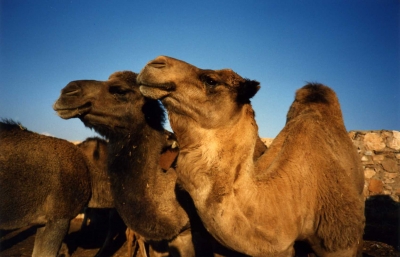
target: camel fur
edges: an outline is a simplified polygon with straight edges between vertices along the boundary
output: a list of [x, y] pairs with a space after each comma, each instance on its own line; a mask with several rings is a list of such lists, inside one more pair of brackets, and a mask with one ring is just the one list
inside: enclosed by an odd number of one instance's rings
[[286, 125], [266, 152], [253, 161], [254, 150], [258, 137], [258, 128], [250, 100], [260, 88], [258, 81], [245, 79], [231, 70], [204, 70], [182, 61], [161, 55], [146, 65], [137, 78], [142, 94], [153, 99], [160, 99], [167, 110], [170, 123], [181, 148], [176, 169], [180, 183], [193, 199], [197, 211], [207, 230], [222, 244], [237, 251], [253, 256], [294, 256], [294, 241], [307, 241], [318, 256], [354, 256], [361, 254], [362, 238], [365, 220], [364, 215], [363, 187], [364, 177], [358, 154], [346, 132], [338, 100], [333, 90], [320, 84], [309, 84], [297, 91], [295, 99], [288, 112]]
[[63, 240], [68, 231], [70, 222], [83, 208], [90, 201], [91, 191], [91, 185], [88, 162], [83, 153], [74, 145], [68, 141], [35, 133], [28, 130], [19, 123], [9, 120], [4, 120], [0, 125], [0, 139], [1, 143], [0, 154], [0, 194], [2, 198], [0, 202], [0, 229], [13, 229], [33, 225], [44, 225], [37, 229], [32, 256], [47, 257], [56, 257]]
[[143, 97], [136, 82], [136, 73], [129, 71], [114, 72], [107, 81], [85, 80], [72, 81], [61, 91], [61, 95], [53, 107], [62, 119], [79, 118], [87, 127], [92, 128], [109, 140], [108, 145], [109, 158], [108, 163], [108, 170], [111, 181], [111, 189], [117, 210], [128, 227], [149, 243], [153, 252], [168, 253], [172, 256], [213, 256], [211, 246], [203, 247], [211, 237], [207, 234], [196, 213], [192, 202], [188, 194], [176, 186], [177, 175], [173, 164], [179, 151], [177, 147], [175, 136], [164, 129], [165, 113], [159, 101]]

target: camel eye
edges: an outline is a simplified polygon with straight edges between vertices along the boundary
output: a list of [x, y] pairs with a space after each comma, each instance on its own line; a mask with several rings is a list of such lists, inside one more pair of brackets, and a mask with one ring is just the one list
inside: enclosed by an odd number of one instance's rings
[[124, 96], [129, 91], [124, 89], [119, 86], [111, 86], [109, 89], [109, 93], [113, 95], [120, 96]]
[[204, 82], [209, 86], [215, 86], [219, 83], [217, 81], [211, 78], [206, 76], [204, 79]]

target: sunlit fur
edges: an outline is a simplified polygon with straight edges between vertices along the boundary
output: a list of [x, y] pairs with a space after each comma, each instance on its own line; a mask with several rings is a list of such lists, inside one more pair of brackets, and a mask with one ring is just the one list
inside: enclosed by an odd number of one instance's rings
[[[159, 101], [143, 97], [136, 82], [136, 74], [129, 71], [113, 73], [107, 81], [83, 80], [70, 82], [62, 91], [60, 97], [54, 105], [54, 108], [62, 118], [79, 118], [87, 126], [94, 129], [102, 135], [108, 138], [109, 161], [108, 165], [111, 182], [111, 187], [115, 201], [116, 208], [126, 224], [133, 230], [150, 242], [153, 248], [161, 252], [165, 251], [176, 252], [181, 256], [206, 255], [213, 254], [209, 241], [210, 237], [207, 233], [199, 220], [190, 197], [176, 185], [177, 175], [173, 167], [163, 171], [160, 159], [163, 151], [171, 146], [171, 142], [176, 141], [175, 137], [163, 128], [165, 113]], [[210, 247], [200, 247], [205, 244]]]
[[242, 78], [231, 70], [203, 70], [182, 61], [164, 56], [160, 56], [146, 65], [137, 78], [141, 86], [141, 92], [146, 96], [161, 100], [168, 112], [169, 120], [180, 145], [180, 153], [177, 165], [178, 178], [184, 189], [188, 191], [202, 220], [209, 232], [223, 244], [237, 251], [254, 256], [292, 256], [294, 241], [299, 240], [308, 242], [318, 256], [355, 256], [360, 253], [364, 225], [363, 174], [359, 157], [345, 129], [338, 101], [334, 92], [328, 87], [318, 84], [309, 84], [297, 91], [295, 100], [290, 108], [285, 126], [266, 152], [254, 161], [254, 150], [258, 140], [258, 129], [249, 99], [257, 92], [258, 83]]
[[[107, 81], [80, 80], [71, 82], [64, 88], [60, 97], [54, 105], [56, 110], [60, 113], [77, 109], [81, 106], [91, 106], [74, 117], [80, 118], [86, 126], [92, 128], [109, 139], [109, 175], [117, 209], [127, 225], [146, 238], [152, 240], [173, 239], [186, 226], [189, 220], [186, 213], [177, 201], [174, 191], [176, 177], [174, 171], [163, 172], [158, 164], [160, 154], [167, 143], [167, 138], [162, 125], [164, 121], [164, 112], [158, 102], [150, 99], [145, 99], [140, 93], [138, 88], [135, 84], [136, 73], [126, 71], [113, 73]], [[66, 93], [76, 90], [74, 94]], [[154, 122], [149, 126], [149, 120]]]

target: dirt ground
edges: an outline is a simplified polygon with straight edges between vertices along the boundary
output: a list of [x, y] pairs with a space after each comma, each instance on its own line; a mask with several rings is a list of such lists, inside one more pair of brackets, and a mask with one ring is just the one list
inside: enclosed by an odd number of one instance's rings
[[[366, 203], [366, 218], [367, 220], [364, 237], [363, 257], [383, 257], [387, 256], [394, 257], [400, 257], [400, 204], [393, 201], [389, 197], [383, 196], [376, 196], [368, 199]], [[78, 218], [71, 221], [71, 225], [69, 233], [64, 241], [63, 248], [64, 250], [68, 249], [71, 257], [92, 257], [97, 253], [106, 237], [107, 231], [107, 222], [105, 221], [102, 226], [90, 227], [84, 231], [79, 230], [83, 220]], [[31, 256], [36, 229], [36, 226], [10, 231], [1, 231], [0, 237], [0, 257], [22, 257]], [[116, 257], [123, 257], [127, 256], [127, 247], [125, 233], [125, 228], [121, 227], [106, 250], [104, 255]]]

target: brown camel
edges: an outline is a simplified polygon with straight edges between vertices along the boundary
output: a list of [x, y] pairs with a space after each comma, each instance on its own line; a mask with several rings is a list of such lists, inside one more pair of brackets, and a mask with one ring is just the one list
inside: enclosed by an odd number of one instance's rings
[[208, 256], [213, 255], [211, 247], [203, 247], [208, 244], [210, 236], [205, 230], [197, 215], [192, 202], [188, 194], [176, 186], [177, 175], [172, 165], [178, 150], [172, 147], [177, 143], [174, 135], [164, 129], [165, 112], [158, 101], [143, 97], [136, 82], [136, 74], [129, 71], [113, 73], [107, 81], [83, 80], [70, 82], [62, 91], [60, 97], [53, 107], [63, 119], [78, 118], [88, 127], [92, 128], [108, 139], [109, 160], [108, 167], [111, 184], [111, 190], [113, 194], [116, 208], [127, 226], [146, 239], [150, 244], [154, 251], [163, 252], [167, 251], [173, 256]]
[[[84, 208], [113, 208], [114, 205], [110, 190], [110, 185], [107, 173], [107, 149], [106, 142], [98, 138], [88, 138], [77, 146], [65, 140], [38, 134], [27, 129], [20, 124], [11, 120], [4, 119], [0, 124], [0, 195], [4, 197], [0, 203], [0, 229], [11, 229], [23, 227], [29, 225], [45, 225], [38, 228], [34, 246], [32, 256], [52, 256], [63, 255], [68, 256], [67, 248], [63, 247], [59, 249], [67, 232], [71, 220]], [[96, 256], [103, 256], [111, 240], [116, 234], [119, 227], [114, 224], [121, 218], [113, 211], [112, 220], [114, 226], [109, 226], [109, 231], [106, 239]]]
[[90, 200], [91, 192], [89, 166], [86, 158], [79, 148], [65, 140], [42, 135], [29, 131], [19, 123], [9, 120], [3, 120], [0, 124], [0, 193], [1, 197], [0, 206], [0, 229], [14, 229], [32, 225], [44, 225], [37, 229], [32, 256], [45, 257], [53, 257], [57, 256], [63, 240], [68, 231], [70, 220], [74, 218]]
[[308, 242], [318, 256], [356, 256], [359, 252], [364, 228], [363, 173], [358, 155], [345, 129], [338, 100], [334, 92], [328, 87], [318, 84], [310, 84], [297, 91], [296, 96], [287, 116], [287, 123], [267, 151], [253, 162], [253, 150], [258, 138], [258, 129], [250, 100], [259, 89], [259, 82], [241, 78], [231, 70], [204, 70], [177, 59], [161, 56], [146, 65], [137, 78], [142, 93], [148, 97], [161, 100], [167, 110], [171, 126], [176, 135], [180, 148], [177, 166], [178, 179], [183, 187], [192, 197], [198, 213], [208, 231], [223, 244], [237, 251], [254, 256], [294, 256], [293, 244], [296, 240]]
[[80, 231], [85, 238], [89, 238], [90, 241], [94, 232], [95, 233], [101, 229], [107, 228], [107, 235], [101, 247], [94, 257], [106, 256], [109, 255], [108, 249], [114, 239], [121, 233], [126, 230], [126, 226], [118, 214], [114, 207], [114, 201], [111, 192], [110, 183], [110, 179], [108, 175], [108, 150], [106, 140], [96, 137], [89, 137], [77, 145], [77, 146], [87, 158], [89, 162], [92, 193], [90, 200], [84, 210], [84, 216]]

